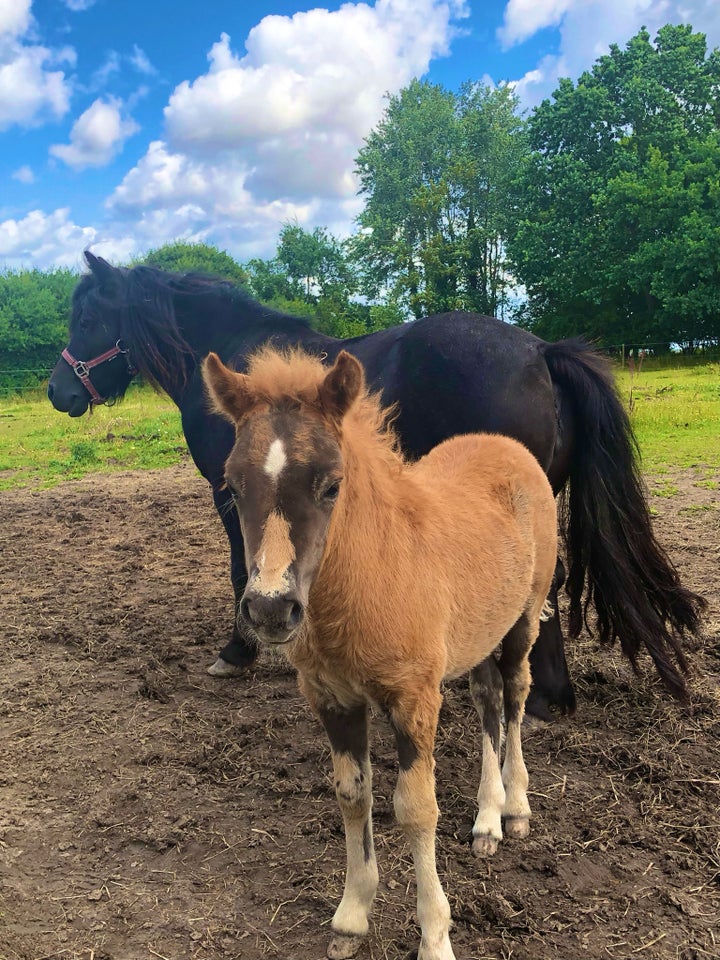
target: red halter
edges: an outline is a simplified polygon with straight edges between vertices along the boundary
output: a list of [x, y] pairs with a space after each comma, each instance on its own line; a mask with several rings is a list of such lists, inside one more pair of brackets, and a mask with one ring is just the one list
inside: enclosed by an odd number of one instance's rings
[[128, 359], [128, 369], [132, 376], [135, 372], [129, 360], [129, 351], [120, 347], [120, 340], [118, 340], [113, 348], [88, 361], [78, 360], [72, 356], [67, 348], [63, 350], [61, 355], [71, 367], [76, 375], [84, 385], [91, 397], [91, 406], [105, 403], [106, 399], [101, 396], [95, 388], [90, 379], [90, 369], [110, 360], [119, 355], [125, 355]]

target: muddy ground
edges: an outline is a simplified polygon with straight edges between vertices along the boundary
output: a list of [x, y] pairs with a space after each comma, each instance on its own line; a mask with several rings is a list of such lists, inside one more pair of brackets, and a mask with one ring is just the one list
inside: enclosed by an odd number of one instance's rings
[[[226, 545], [203, 482], [189, 464], [163, 471], [100, 476], [47, 489], [0, 494], [0, 627], [2, 642], [0, 693], [0, 959], [213, 960], [276, 958], [321, 960], [342, 883], [344, 859], [341, 822], [331, 787], [328, 750], [285, 665], [267, 660], [243, 681], [215, 681], [204, 673], [224, 641], [231, 614]], [[478, 779], [479, 727], [464, 682], [448, 686], [437, 747], [439, 804], [438, 863], [455, 919], [454, 942], [458, 960], [620, 958], [695, 960], [720, 956], [720, 503], [708, 473], [697, 470], [666, 478], [652, 498], [658, 534], [689, 584], [711, 600], [704, 634], [693, 646], [693, 702], [687, 708], [668, 702], [648, 670], [637, 680], [621, 659], [586, 638], [568, 649], [580, 700], [577, 717], [526, 729], [526, 752], [534, 808], [533, 833], [525, 843], [504, 842], [492, 863], [473, 860], [469, 844]], [[391, 816], [395, 763], [389, 732], [379, 720], [375, 726], [375, 823], [381, 882], [365, 959], [405, 958], [417, 948], [411, 863]]]

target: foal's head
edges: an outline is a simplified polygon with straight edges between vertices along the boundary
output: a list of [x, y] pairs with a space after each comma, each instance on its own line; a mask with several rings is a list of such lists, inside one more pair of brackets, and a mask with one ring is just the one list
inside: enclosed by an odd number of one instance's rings
[[233, 496], [243, 534], [248, 581], [240, 606], [241, 614], [265, 643], [285, 644], [303, 621], [310, 591], [323, 556], [331, 517], [344, 475], [340, 444], [341, 424], [346, 413], [364, 389], [364, 375], [360, 362], [343, 350], [330, 370], [317, 360], [299, 352], [284, 355], [266, 348], [250, 359], [248, 375], [229, 370], [213, 352], [203, 362], [203, 377], [214, 408], [236, 426], [235, 444], [225, 464], [225, 481]]

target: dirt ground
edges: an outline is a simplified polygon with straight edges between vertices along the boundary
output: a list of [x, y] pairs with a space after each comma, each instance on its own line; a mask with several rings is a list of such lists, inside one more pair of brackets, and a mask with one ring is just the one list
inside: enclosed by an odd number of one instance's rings
[[[264, 659], [245, 680], [215, 681], [204, 673], [225, 638], [231, 615], [227, 548], [204, 481], [188, 463], [169, 470], [95, 477], [45, 490], [4, 492], [0, 500], [0, 627], [3, 665], [0, 688], [0, 960], [231, 960], [321, 960], [342, 886], [344, 857], [341, 822], [329, 778], [329, 753], [286, 665]], [[586, 638], [568, 649], [579, 698], [578, 716], [548, 725], [526, 724], [526, 754], [534, 813], [532, 835], [522, 843], [506, 841], [490, 863], [473, 859], [469, 844], [479, 772], [480, 729], [464, 681], [448, 685], [437, 746], [439, 803], [438, 864], [455, 920], [453, 939], [458, 959], [573, 960], [580, 957], [697, 960], [720, 957], [720, 499], [707, 472], [686, 472], [656, 485], [657, 532], [688, 583], [711, 601], [704, 636], [693, 643], [693, 700], [687, 708], [668, 702], [647, 668], [639, 680], [617, 656]], [[411, 862], [391, 816], [395, 760], [389, 731], [375, 722], [375, 829], [381, 879], [365, 960], [411, 957], [418, 943]]]

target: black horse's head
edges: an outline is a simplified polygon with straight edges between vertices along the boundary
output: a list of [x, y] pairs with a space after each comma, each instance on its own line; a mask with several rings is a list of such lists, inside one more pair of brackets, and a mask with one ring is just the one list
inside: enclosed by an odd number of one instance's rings
[[91, 271], [80, 278], [73, 294], [69, 344], [52, 372], [48, 387], [48, 397], [56, 409], [73, 417], [81, 416], [92, 405], [123, 396], [136, 372], [155, 386], [170, 392], [187, 381], [189, 363], [195, 363], [194, 352], [178, 327], [173, 298], [187, 287], [191, 293], [206, 292], [209, 282], [172, 274], [144, 265], [120, 269], [87, 251], [84, 256]]
[[69, 343], [52, 372], [48, 387], [48, 397], [56, 409], [73, 417], [82, 416], [90, 405], [119, 397], [125, 393], [134, 373], [128, 344], [124, 340], [124, 327], [122, 314], [123, 294], [127, 271], [114, 267], [105, 260], [86, 251], [84, 256], [91, 272], [81, 278], [73, 293]]

